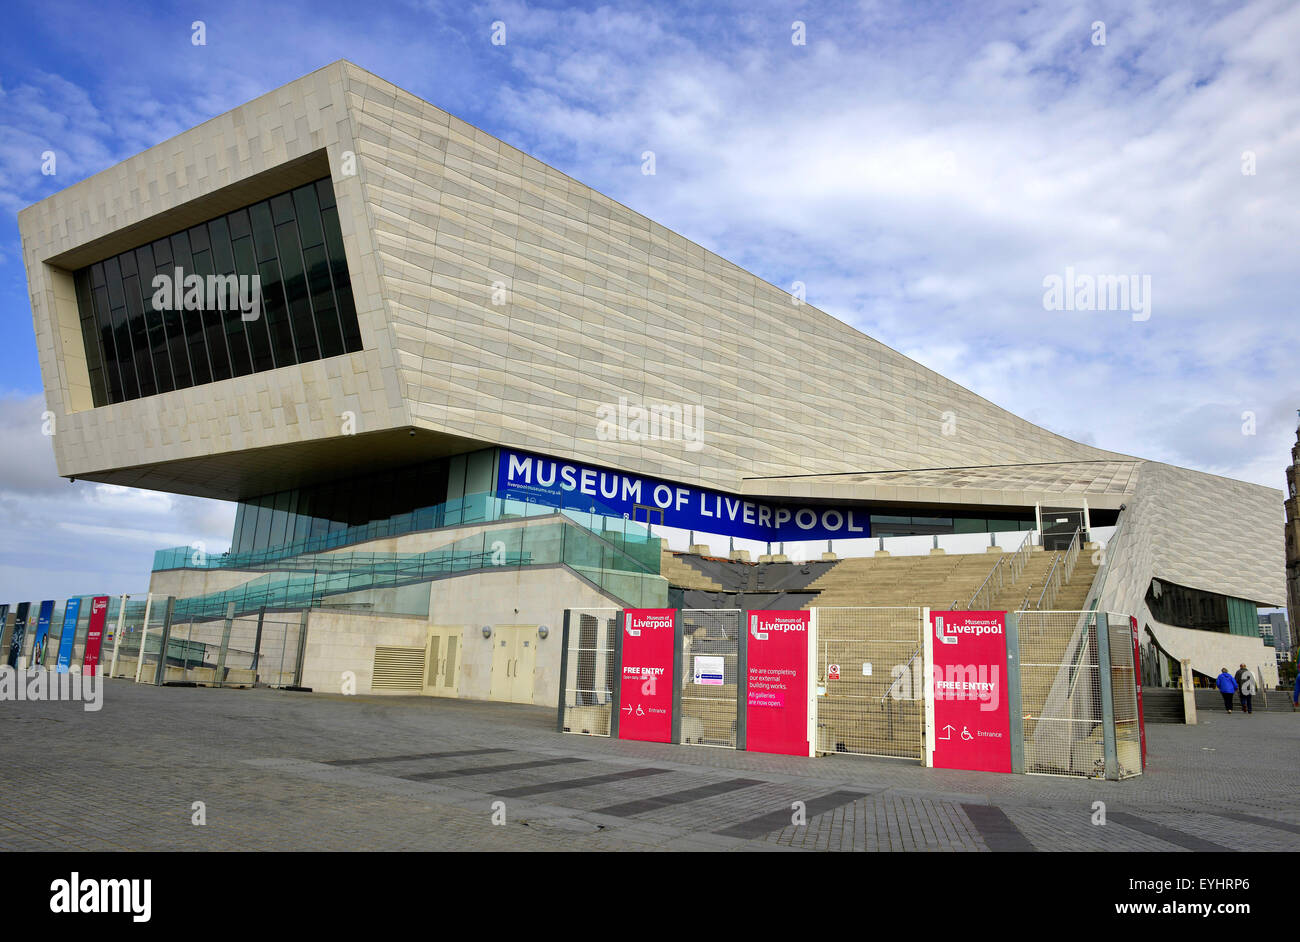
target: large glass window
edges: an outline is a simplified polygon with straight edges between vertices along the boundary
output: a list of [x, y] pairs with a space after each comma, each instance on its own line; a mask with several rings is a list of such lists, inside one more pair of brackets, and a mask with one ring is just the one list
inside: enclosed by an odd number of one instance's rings
[[[73, 272], [94, 405], [99, 406], [360, 350], [362, 346], [331, 181], [326, 177]], [[252, 321], [242, 303], [250, 298], [255, 276], [260, 282], [260, 310]]]
[[1178, 585], [1156, 578], [1149, 585], [1146, 596], [1146, 603], [1153, 617], [1160, 622], [1178, 627], [1251, 636], [1258, 635], [1258, 607], [1250, 601]]
[[486, 503], [481, 496], [492, 491], [496, 450], [484, 449], [473, 453], [252, 498], [239, 504], [232, 540], [232, 553], [255, 552], [302, 540], [326, 537], [329, 533], [370, 525], [397, 533], [483, 519]]

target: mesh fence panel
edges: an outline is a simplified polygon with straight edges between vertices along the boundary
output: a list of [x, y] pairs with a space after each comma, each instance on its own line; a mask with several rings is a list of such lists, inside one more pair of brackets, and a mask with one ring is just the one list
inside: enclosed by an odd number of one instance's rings
[[[826, 694], [818, 698], [817, 751], [824, 753], [837, 752], [915, 758], [923, 758], [924, 694], [922, 679], [923, 611], [915, 607], [881, 608], [815, 608], [817, 623], [817, 683], [825, 685]], [[838, 667], [838, 679], [831, 679], [832, 666]]]
[[298, 675], [298, 655], [302, 630], [302, 620], [282, 619], [273, 620], [267, 619], [263, 624], [260, 642], [253, 665], [258, 682], [273, 687], [293, 686]]
[[616, 679], [615, 646], [618, 609], [571, 609], [570, 614], [564, 679], [563, 731], [601, 736], [609, 736], [613, 685]]
[[301, 615], [281, 612], [263, 619], [260, 629], [256, 615], [238, 617], [231, 622], [228, 631], [225, 619], [173, 622], [167, 650], [166, 681], [198, 683], [207, 686], [228, 686], [247, 687], [255, 684], [279, 687], [294, 685], [297, 675], [301, 630]]
[[1141, 774], [1141, 744], [1137, 705], [1137, 696], [1132, 631], [1128, 616], [1108, 612], [1107, 617], [1110, 644], [1111, 674], [1111, 687], [1117, 758], [1120, 778]]
[[1104, 775], [1101, 696], [1096, 641], [1096, 614], [1091, 612], [1018, 611], [1022, 706], [1026, 773], [1064, 774], [1090, 777]]
[[719, 610], [682, 610], [681, 707], [681, 743], [736, 747], [737, 742], [737, 681], [739, 644], [743, 623], [743, 613], [734, 609]]
[[154, 596], [148, 604], [147, 625], [142, 611], [139, 626], [139, 631], [135, 633], [134, 655], [131, 676], [136, 677], [142, 683], [153, 684], [157, 681], [159, 661], [164, 659], [163, 648], [163, 630], [167, 622], [168, 597], [164, 596]]

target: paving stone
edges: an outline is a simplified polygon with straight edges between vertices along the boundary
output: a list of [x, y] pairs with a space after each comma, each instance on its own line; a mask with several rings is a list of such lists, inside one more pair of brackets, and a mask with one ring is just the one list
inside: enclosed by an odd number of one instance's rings
[[[1121, 782], [931, 770], [910, 762], [842, 756], [808, 759], [687, 746], [630, 742], [556, 733], [553, 711], [529, 706], [411, 697], [348, 697], [253, 690], [147, 687], [114, 680], [106, 688], [104, 709], [93, 714], [72, 703], [0, 703], [6, 735], [0, 752], [0, 850], [685, 850], [986, 851], [1019, 840], [1040, 851], [1300, 850], [1300, 798], [1293, 786], [1295, 755], [1300, 754], [1300, 714], [1259, 714], [1249, 727], [1224, 721], [1149, 728], [1149, 774]], [[791, 821], [796, 800], [808, 808], [806, 824]], [[198, 801], [204, 802], [206, 826], [190, 823]], [[1105, 803], [1106, 824], [1093, 824], [1098, 801]]]

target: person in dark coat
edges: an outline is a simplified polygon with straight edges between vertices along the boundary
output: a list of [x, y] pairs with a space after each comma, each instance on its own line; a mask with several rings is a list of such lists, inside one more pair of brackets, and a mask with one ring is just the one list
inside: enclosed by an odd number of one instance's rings
[[1255, 676], [1243, 663], [1234, 677], [1242, 705], [1243, 711], [1247, 714], [1253, 714], [1252, 699], [1256, 691], [1256, 683]]
[[1234, 694], [1236, 694], [1238, 687], [1236, 682], [1233, 677], [1228, 671], [1226, 667], [1223, 667], [1216, 681], [1216, 686], [1224, 698], [1226, 712], [1229, 713], [1233, 712], [1232, 706]]

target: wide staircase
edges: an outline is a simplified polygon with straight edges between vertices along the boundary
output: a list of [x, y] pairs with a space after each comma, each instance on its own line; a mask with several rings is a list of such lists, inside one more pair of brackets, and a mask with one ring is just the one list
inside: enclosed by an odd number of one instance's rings
[[[853, 557], [834, 562], [784, 563], [752, 563], [686, 554], [663, 549], [660, 570], [671, 586], [685, 591], [684, 596], [697, 602], [684, 607], [734, 607], [765, 608], [773, 600], [801, 608], [923, 606], [939, 610], [966, 608], [1002, 559], [1005, 573], [1011, 554], [988, 553]], [[1098, 569], [1088, 548], [1078, 552], [1068, 583], [1061, 578], [1066, 562], [1066, 551], [1045, 551], [1034, 547], [1016, 578], [1008, 578], [990, 597], [986, 591], [981, 604], [990, 610], [1012, 611], [1042, 607], [1057, 611], [1076, 611], [1082, 608]], [[1044, 596], [1044, 587], [1050, 583], [1054, 589]]]
[[938, 609], [963, 608], [987, 577], [997, 558], [991, 554], [966, 554], [960, 555], [850, 558], [842, 560], [806, 588], [819, 594], [805, 607], [924, 606]]
[[[1036, 610], [1039, 606], [1039, 601], [1054, 565], [1063, 565], [1065, 552], [1037, 551], [1032, 554], [1019, 579], [995, 593], [990, 609], [998, 611]], [[1091, 552], [1085, 550], [1079, 554], [1069, 581], [1061, 585], [1050, 605], [1043, 606], [1055, 611], [1077, 611], [1082, 609], [1099, 567], [1093, 561]]]
[[694, 566], [682, 561], [679, 554], [664, 548], [661, 552], [660, 573], [668, 582], [671, 587], [710, 592], [724, 592], [724, 586], [710, 578]]

